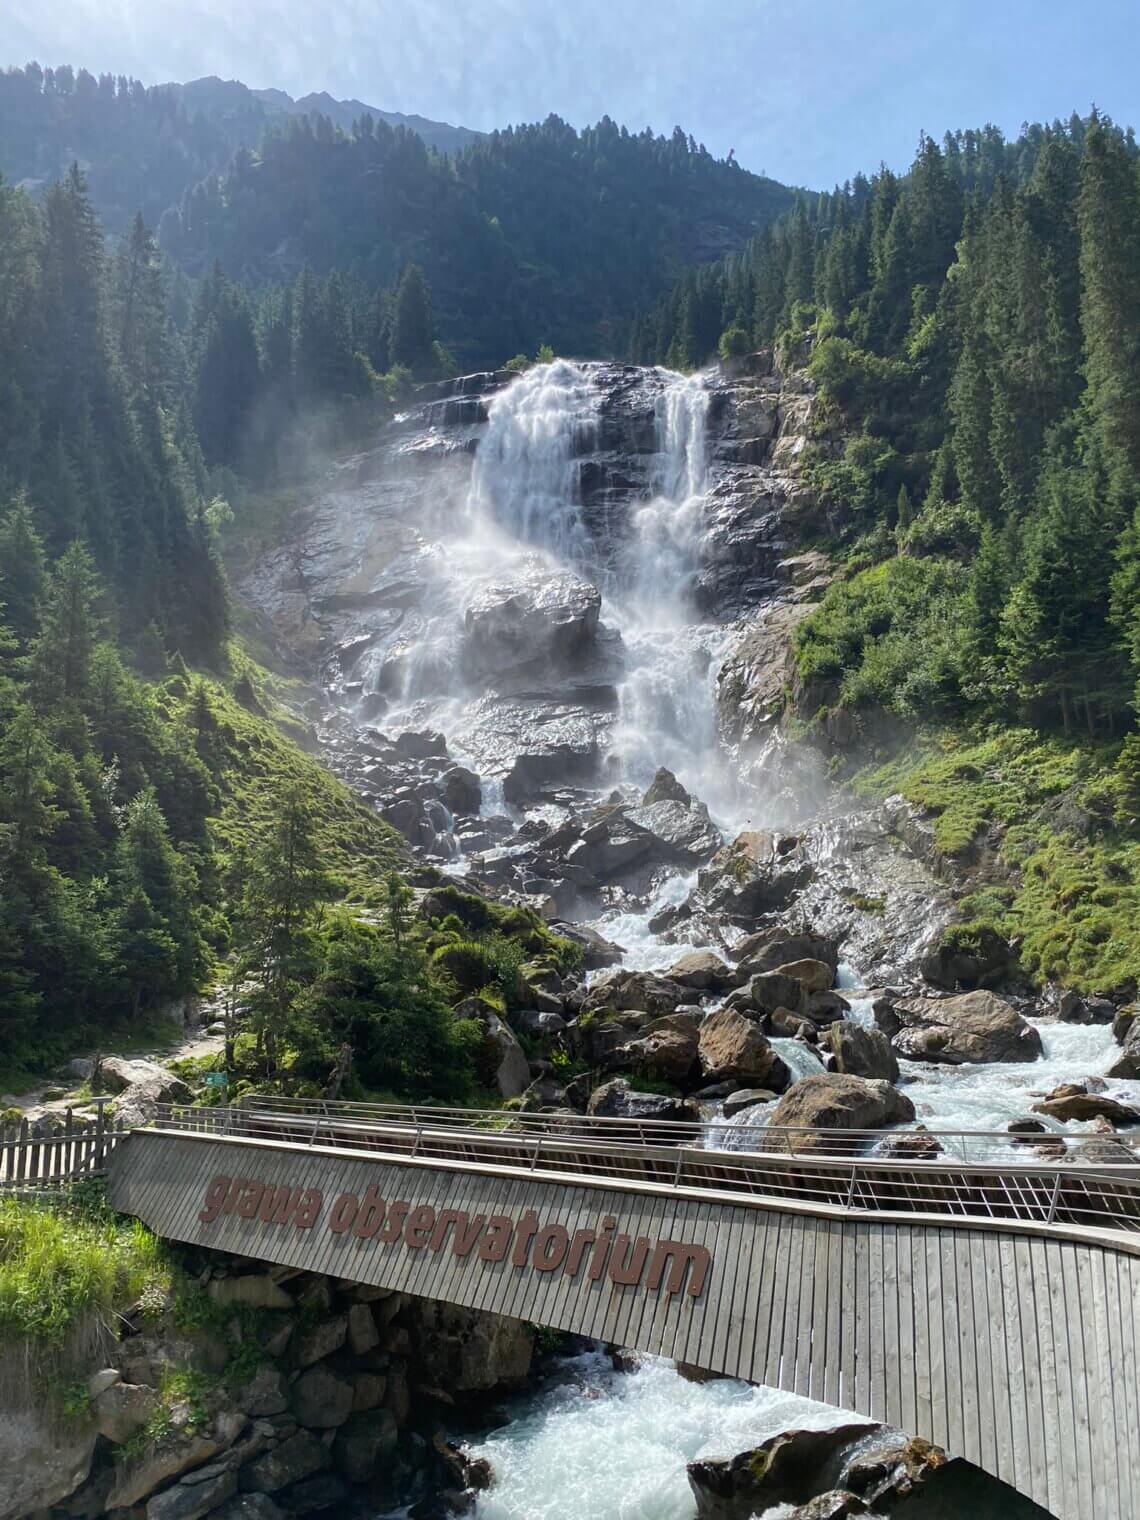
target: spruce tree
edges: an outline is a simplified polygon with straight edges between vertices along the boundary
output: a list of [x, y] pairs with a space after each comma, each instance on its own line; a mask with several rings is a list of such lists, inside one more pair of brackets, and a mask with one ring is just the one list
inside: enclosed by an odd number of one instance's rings
[[422, 271], [415, 263], [409, 263], [404, 267], [397, 286], [393, 306], [389, 349], [391, 364], [405, 366], [417, 378], [431, 373], [434, 363], [433, 343], [434, 335], [430, 299]]

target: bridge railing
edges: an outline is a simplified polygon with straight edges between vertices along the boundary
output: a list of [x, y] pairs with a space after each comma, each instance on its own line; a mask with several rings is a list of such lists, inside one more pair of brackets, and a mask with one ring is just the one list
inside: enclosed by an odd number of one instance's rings
[[748, 1122], [747, 1112], [731, 1120], [677, 1121], [575, 1114], [567, 1112], [529, 1112], [299, 1098], [258, 1094], [239, 1099], [239, 1110], [282, 1117], [342, 1119], [365, 1124], [389, 1124], [581, 1136], [653, 1144], [679, 1145], [719, 1151], [772, 1152], [789, 1155], [894, 1155], [972, 1163], [1039, 1158], [1077, 1164], [1140, 1166], [1140, 1131], [1111, 1134], [1083, 1131], [1067, 1131], [1044, 1119], [1040, 1130], [1026, 1133], [985, 1130], [870, 1129], [779, 1126]]
[[[960, 1161], [944, 1148], [940, 1155], [867, 1153], [877, 1140], [916, 1138], [914, 1133], [755, 1128], [755, 1149], [709, 1149], [700, 1126], [655, 1124], [651, 1121], [594, 1120], [568, 1115], [536, 1115], [258, 1098], [255, 1103], [227, 1108], [165, 1107], [155, 1120], [161, 1128], [298, 1146], [330, 1146], [396, 1160], [436, 1161], [508, 1173], [551, 1173], [693, 1191], [713, 1191], [865, 1213], [920, 1214], [1140, 1232], [1140, 1166], [1133, 1151], [1122, 1145], [1119, 1159], [1097, 1161], [1088, 1146], [1104, 1136], [1058, 1136], [1073, 1146], [1046, 1160], [1006, 1148], [1005, 1156]], [[960, 1131], [958, 1138], [998, 1138]], [[1085, 1142], [1085, 1164], [1073, 1165], [1081, 1150]]]

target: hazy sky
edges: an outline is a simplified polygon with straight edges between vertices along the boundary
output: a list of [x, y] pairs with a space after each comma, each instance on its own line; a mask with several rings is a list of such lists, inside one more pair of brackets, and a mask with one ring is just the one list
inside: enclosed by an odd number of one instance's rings
[[678, 122], [718, 155], [734, 147], [743, 165], [788, 182], [824, 187], [884, 160], [898, 168], [908, 163], [919, 132], [994, 122], [1013, 134], [1024, 120], [1048, 119], [1096, 104], [1123, 124], [1140, 122], [1136, 0], [988, 0], [809, 0], [366, 0], [0, 0], [2, 63], [62, 63], [133, 74], [149, 83], [215, 74], [300, 95], [316, 90], [481, 129], [540, 118], [553, 111], [579, 126], [607, 112], [624, 125], [668, 131]]

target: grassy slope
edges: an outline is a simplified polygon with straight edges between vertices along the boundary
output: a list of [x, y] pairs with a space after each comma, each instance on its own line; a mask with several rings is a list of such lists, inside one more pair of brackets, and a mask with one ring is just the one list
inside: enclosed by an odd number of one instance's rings
[[965, 925], [949, 932], [960, 935], [987, 923], [1018, 944], [1022, 968], [1036, 980], [1051, 979], [1084, 991], [1106, 993], [1140, 977], [1140, 844], [1115, 765], [1119, 747], [1098, 747], [1011, 727], [979, 732], [945, 730], [921, 735], [889, 762], [865, 768], [854, 778], [859, 789], [881, 795], [899, 792], [934, 815], [936, 842], [947, 856], [968, 866], [975, 841], [984, 835], [1000, 840], [999, 859], [1008, 879], [983, 886], [961, 902]]

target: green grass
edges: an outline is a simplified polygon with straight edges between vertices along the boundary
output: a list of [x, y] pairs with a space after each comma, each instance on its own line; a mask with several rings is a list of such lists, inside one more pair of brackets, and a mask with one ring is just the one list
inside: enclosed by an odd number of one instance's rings
[[[243, 672], [252, 679], [266, 714], [248, 711], [223, 683], [205, 681], [217, 726], [215, 741], [223, 759], [218, 774], [218, 806], [209, 828], [222, 859], [252, 850], [273, 823], [281, 795], [296, 789], [315, 818], [328, 867], [343, 882], [349, 900], [377, 906], [385, 899], [387, 873], [408, 865], [408, 851], [397, 833], [366, 806], [316, 758], [302, 749], [282, 727], [300, 731], [297, 710], [283, 706], [273, 695], [282, 685], [246, 660]], [[185, 696], [176, 692], [166, 697], [174, 718], [184, 717]]]
[[1108, 993], [1140, 978], [1140, 840], [1127, 778], [1120, 765], [1120, 746], [1094, 746], [1071, 739], [1044, 736], [1023, 727], [976, 733], [946, 731], [923, 737], [888, 763], [856, 774], [856, 789], [878, 796], [898, 792], [933, 815], [935, 842], [948, 859], [967, 865], [981, 838], [996, 848], [1010, 879], [974, 892], [960, 903], [965, 920], [946, 932], [963, 945], [989, 928], [1017, 944], [1022, 969], [1035, 981], [1054, 980], [1087, 992]]
[[96, 1316], [104, 1320], [149, 1292], [168, 1286], [170, 1273], [163, 1244], [137, 1221], [124, 1221], [99, 1208], [86, 1211], [64, 1204], [41, 1205], [15, 1199], [0, 1199], [0, 1344], [26, 1339], [46, 1348], [62, 1346], [83, 1321]]

